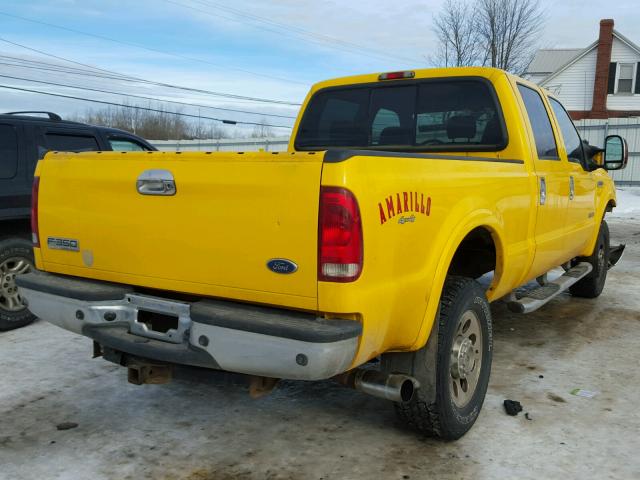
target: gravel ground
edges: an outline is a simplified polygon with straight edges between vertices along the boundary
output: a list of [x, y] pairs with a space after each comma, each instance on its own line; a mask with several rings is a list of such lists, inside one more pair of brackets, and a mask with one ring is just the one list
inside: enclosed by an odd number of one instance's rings
[[[529, 316], [513, 315], [501, 303], [493, 304], [495, 349], [491, 382], [485, 405], [474, 428], [461, 441], [445, 443], [423, 437], [397, 424], [390, 404], [330, 383], [284, 382], [269, 396], [254, 401], [247, 395], [247, 388], [205, 371], [183, 369], [171, 384], [135, 386], [126, 383], [126, 371], [101, 359], [90, 360], [92, 342], [41, 321], [17, 331], [0, 333], [0, 479], [188, 479], [192, 480], [267, 479], [384, 479], [585, 478], [640, 479], [640, 415], [637, 408], [640, 395], [640, 372], [635, 369], [640, 348], [640, 214], [632, 213], [623, 218], [613, 218], [610, 223], [613, 240], [627, 243], [627, 254], [611, 273], [603, 295], [597, 300], [572, 299], [567, 294]], [[521, 401], [530, 418], [506, 416], [501, 403], [507, 398]], [[576, 387], [598, 392], [594, 398], [582, 398], [569, 393]], [[58, 430], [55, 426], [71, 421], [70, 430]]]

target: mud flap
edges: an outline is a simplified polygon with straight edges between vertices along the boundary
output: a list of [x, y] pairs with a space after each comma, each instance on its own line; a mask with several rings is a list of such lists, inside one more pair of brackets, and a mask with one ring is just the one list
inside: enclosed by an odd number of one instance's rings
[[[412, 355], [413, 352], [394, 352], [386, 353], [381, 356], [381, 371], [386, 374], [399, 373], [413, 376], [419, 378], [420, 384], [420, 398], [428, 403], [434, 403], [436, 399], [437, 352], [438, 348], [438, 322], [436, 321], [433, 326], [428, 340], [420, 355]], [[439, 311], [436, 317], [438, 319]]]
[[616, 265], [622, 256], [626, 246], [625, 244], [621, 244], [616, 246], [610, 246], [609, 255], [609, 260], [608, 267], [609, 269]]

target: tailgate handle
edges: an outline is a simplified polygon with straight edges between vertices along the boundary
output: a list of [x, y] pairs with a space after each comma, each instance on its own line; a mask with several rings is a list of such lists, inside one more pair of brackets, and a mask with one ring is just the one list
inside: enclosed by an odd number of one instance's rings
[[147, 195], [172, 196], [176, 194], [176, 186], [175, 181], [171, 172], [166, 170], [153, 169], [151, 170], [147, 170], [140, 174], [136, 183], [138, 194]]

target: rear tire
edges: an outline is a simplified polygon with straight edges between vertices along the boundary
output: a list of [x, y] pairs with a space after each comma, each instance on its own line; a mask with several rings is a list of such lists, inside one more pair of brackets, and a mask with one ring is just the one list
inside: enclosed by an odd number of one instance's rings
[[426, 346], [415, 352], [404, 354], [411, 356], [411, 372], [406, 372], [425, 385], [433, 383], [427, 376], [435, 371], [435, 401], [432, 393], [419, 388], [410, 402], [396, 404], [396, 412], [399, 418], [411, 427], [425, 434], [448, 440], [458, 439], [468, 431], [476, 421], [485, 397], [489, 381], [492, 358], [492, 329], [490, 308], [483, 289], [474, 279], [463, 277], [448, 277], [444, 286], [438, 315], [436, 365], [431, 361]]
[[36, 318], [26, 307], [22, 302], [15, 285], [15, 276], [33, 269], [34, 261], [32, 244], [27, 240], [19, 238], [11, 238], [0, 241], [0, 330], [8, 330], [24, 326], [30, 323]]
[[586, 298], [595, 298], [600, 295], [605, 285], [609, 261], [610, 240], [609, 231], [607, 223], [603, 220], [601, 224], [594, 251], [590, 257], [580, 257], [574, 260], [573, 265], [582, 262], [587, 262], [591, 264], [593, 268], [589, 274], [574, 285], [570, 287], [570, 293], [574, 296]]

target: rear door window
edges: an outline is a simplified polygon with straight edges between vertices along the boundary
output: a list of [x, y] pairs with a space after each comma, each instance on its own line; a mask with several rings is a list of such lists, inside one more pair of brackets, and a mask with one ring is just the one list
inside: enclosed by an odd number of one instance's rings
[[584, 154], [581, 139], [572, 121], [563, 106], [556, 100], [552, 98], [548, 98], [558, 122], [562, 135], [567, 155], [569, 161], [584, 165]]
[[538, 158], [541, 160], [560, 160], [558, 154], [556, 142], [549, 117], [540, 94], [533, 89], [518, 83], [518, 89], [524, 102], [527, 114], [532, 128], [535, 141]]
[[96, 151], [101, 149], [96, 138], [91, 135], [69, 133], [47, 132], [45, 135], [46, 142], [48, 150], [55, 151], [66, 151], [75, 152]]
[[18, 166], [18, 138], [16, 130], [12, 125], [0, 124], [0, 179], [10, 179], [16, 177]]
[[117, 137], [109, 137], [108, 141], [113, 151], [147, 151], [148, 149], [138, 142], [130, 139]]

